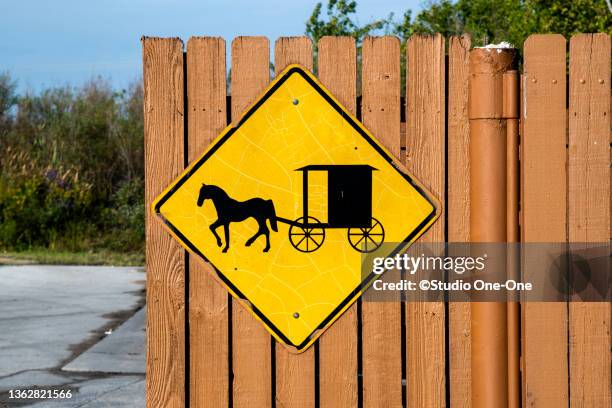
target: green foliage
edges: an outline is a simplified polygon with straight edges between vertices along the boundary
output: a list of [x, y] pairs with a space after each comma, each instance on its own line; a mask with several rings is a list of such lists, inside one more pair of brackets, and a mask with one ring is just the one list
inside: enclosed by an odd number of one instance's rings
[[80, 176], [92, 183], [96, 198], [107, 196], [118, 183], [125, 178], [130, 179], [142, 173], [143, 136], [142, 89], [138, 86], [131, 87], [129, 91], [113, 92], [109, 84], [99, 79], [90, 82], [76, 90], [68, 87], [47, 89], [39, 95], [27, 95], [20, 98], [11, 140], [12, 144], [24, 151], [28, 151], [34, 160], [54, 167], [60, 164], [78, 169]]
[[446, 0], [436, 0], [428, 5], [413, 21], [404, 21], [398, 25], [400, 30], [421, 33], [442, 32], [445, 36], [470, 33], [475, 45], [508, 41], [520, 49], [528, 36], [534, 33], [559, 33], [568, 38], [578, 32], [603, 32], [612, 33], [612, 13], [608, 8], [605, 0], [576, 0], [572, 1], [554, 0], [460, 0], [453, 2]]
[[0, 247], [26, 248], [34, 244], [45, 243], [53, 244], [56, 240], [58, 232], [67, 231], [74, 227], [75, 220], [84, 218], [88, 212], [88, 208], [92, 203], [91, 186], [79, 179], [77, 173], [72, 169], [39, 168], [34, 163], [29, 161], [26, 152], [15, 153], [9, 148], [5, 153], [7, 159], [0, 177], [0, 233]]
[[351, 19], [351, 15], [356, 13], [357, 1], [335, 0], [329, 0], [326, 9], [327, 21], [321, 18], [322, 3], [317, 3], [309, 19], [306, 23], [306, 34], [313, 39], [315, 45], [322, 36], [352, 36], [356, 41], [359, 47], [365, 36], [388, 27], [392, 14], [386, 19], [377, 20], [367, 23], [363, 26], [359, 26]]
[[16, 82], [12, 80], [8, 73], [0, 73], [0, 120], [7, 119], [10, 109], [14, 106], [17, 101], [16, 90]]
[[14, 96], [14, 86], [10, 88], [1, 84], [13, 84], [7, 76], [0, 79], [0, 100], [10, 100], [5, 95], [13, 95], [12, 103], [0, 134], [0, 143], [3, 153], [0, 158], [0, 249], [23, 249], [38, 247], [75, 251], [81, 251], [98, 248], [122, 251], [141, 251], [144, 245], [143, 134], [142, 87], [135, 85], [124, 91], [114, 92], [108, 83], [98, 78], [78, 88], [67, 87], [51, 88], [36, 95]]
[[604, 32], [612, 34], [612, 13], [605, 0], [462, 0], [455, 1], [443, 0], [432, 0], [413, 18], [411, 11], [407, 10], [399, 21], [395, 21], [392, 14], [387, 18], [361, 26], [354, 23], [350, 16], [356, 12], [356, 2], [344, 2], [330, 0], [327, 6], [327, 22], [321, 19], [321, 4], [317, 4], [306, 26], [306, 33], [315, 41], [323, 35], [350, 35], [360, 40], [377, 29], [383, 29], [402, 38], [406, 38], [415, 33], [441, 33], [446, 36], [471, 33], [473, 45], [480, 45], [508, 41], [520, 49], [528, 36], [534, 33], [560, 33], [569, 39], [573, 34], [584, 32]]
[[534, 5], [533, 13], [540, 17], [538, 19], [539, 30], [543, 32], [554, 32], [563, 34], [568, 38], [573, 34], [582, 32], [586, 33], [597, 32], [604, 32], [612, 35], [612, 11], [606, 3], [606, 0], [574, 0], [570, 1], [548, 0], [542, 0], [540, 1], [533, 1]]
[[2, 141], [2, 135], [5, 135], [8, 131], [11, 125], [11, 111], [17, 102], [16, 89], [16, 84], [7, 73], [0, 73], [0, 150], [3, 146]]
[[118, 252], [127, 251], [137, 251], [142, 249], [142, 242], [145, 233], [144, 226], [145, 211], [144, 198], [144, 184], [142, 179], [132, 179], [121, 184], [117, 190], [112, 196], [112, 205], [103, 209], [101, 214], [105, 229], [108, 233], [104, 247]]
[[[310, 17], [306, 23], [306, 35], [312, 39], [314, 47], [314, 71], [318, 72], [318, 63], [317, 59], [318, 49], [318, 41], [325, 36], [350, 36], [355, 38], [357, 49], [360, 50], [364, 37], [374, 34], [381, 31], [388, 31], [393, 14], [389, 14], [388, 18], [369, 22], [362, 26], [360, 26], [351, 19], [356, 12], [357, 1], [335, 0], [328, 0], [326, 7], [326, 18], [321, 17], [322, 3], [317, 3]], [[358, 73], [360, 70], [361, 64], [360, 53], [358, 53], [359, 57], [358, 64]], [[360, 86], [360, 75], [358, 75], [358, 90]]]

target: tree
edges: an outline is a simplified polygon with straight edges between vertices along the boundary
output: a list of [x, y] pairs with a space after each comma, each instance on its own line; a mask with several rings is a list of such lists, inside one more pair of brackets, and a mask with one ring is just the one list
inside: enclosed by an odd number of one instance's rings
[[16, 87], [16, 82], [12, 79], [8, 73], [0, 73], [0, 133], [5, 129], [10, 118], [11, 109], [14, 107], [17, 102]]
[[[306, 35], [312, 39], [314, 47], [314, 71], [317, 72], [318, 68], [318, 43], [320, 39], [325, 36], [350, 36], [355, 38], [357, 49], [360, 50], [363, 39], [366, 35], [371, 35], [375, 32], [388, 29], [393, 16], [391, 13], [388, 18], [369, 22], [362, 26], [358, 26], [352, 19], [352, 15], [356, 13], [357, 1], [335, 0], [329, 0], [326, 9], [327, 20], [325, 20], [321, 17], [322, 3], [317, 3], [310, 17], [306, 23]], [[358, 72], [361, 72], [361, 54], [358, 52]], [[360, 89], [361, 76], [357, 75], [357, 87]]]
[[306, 33], [313, 41], [315, 45], [322, 36], [352, 36], [356, 41], [358, 48], [364, 37], [378, 30], [385, 29], [389, 24], [393, 14], [390, 14], [388, 18], [369, 22], [362, 26], [358, 26], [352, 19], [351, 15], [356, 13], [357, 1], [335, 0], [329, 0], [326, 8], [327, 22], [321, 18], [322, 3], [317, 3], [309, 19], [306, 23]]
[[0, 248], [21, 248], [36, 246], [81, 250], [96, 247], [121, 251], [141, 250], [144, 237], [143, 92], [141, 84], [136, 82], [126, 90], [115, 91], [108, 82], [97, 77], [79, 87], [68, 86], [44, 89], [39, 93], [15, 94], [15, 84], [5, 75], [0, 78], [0, 151]]
[[540, 16], [539, 26], [539, 30], [546, 32], [555, 32], [563, 34], [568, 38], [573, 34], [581, 32], [605, 32], [612, 35], [612, 12], [605, 0], [575, 0], [571, 1], [547, 0], [534, 2], [537, 7], [533, 11]]
[[612, 33], [612, 12], [609, 11], [605, 0], [575, 0], [571, 1], [557, 0], [460, 0], [453, 2], [446, 0], [437, 0], [428, 4], [428, 7], [418, 14], [414, 21], [402, 22], [403, 30], [408, 25], [413, 32], [427, 33], [440, 32], [447, 36], [465, 33], [471, 34], [474, 44], [479, 45], [507, 41], [520, 48], [528, 36], [534, 33], [559, 33], [568, 38], [578, 32], [603, 32]]
[[327, 22], [321, 18], [321, 3], [317, 4], [306, 26], [306, 33], [316, 42], [322, 35], [352, 35], [360, 42], [364, 36], [383, 29], [402, 38], [407, 38], [414, 33], [441, 33], [446, 36], [468, 33], [472, 36], [472, 44], [477, 45], [507, 41], [520, 48], [529, 35], [535, 33], [559, 33], [568, 38], [578, 32], [604, 32], [612, 34], [612, 11], [607, 0], [460, 0], [456, 1], [444, 0], [431, 0], [413, 19], [411, 11], [407, 10], [399, 21], [395, 21], [392, 14], [387, 18], [359, 26], [352, 20], [351, 15], [355, 13], [357, 5], [355, 1], [330, 0], [327, 5]]

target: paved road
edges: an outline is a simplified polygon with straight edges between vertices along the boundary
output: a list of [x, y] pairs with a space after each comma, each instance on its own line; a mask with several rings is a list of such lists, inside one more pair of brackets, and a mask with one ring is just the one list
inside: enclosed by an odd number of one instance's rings
[[[145, 274], [141, 268], [88, 267], [80, 266], [24, 266], [0, 266], [0, 407], [27, 406], [40, 407], [144, 407], [144, 322], [143, 295]], [[45, 389], [72, 390], [73, 397], [69, 400], [55, 401], [28, 400], [17, 403], [9, 398], [8, 389]]]

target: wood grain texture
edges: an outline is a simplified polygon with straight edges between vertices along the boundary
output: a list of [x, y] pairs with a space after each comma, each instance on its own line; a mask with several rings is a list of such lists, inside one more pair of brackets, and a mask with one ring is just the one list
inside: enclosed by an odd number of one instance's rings
[[[214, 268], [189, 254], [189, 308], [188, 312], [190, 328], [189, 332], [190, 348], [190, 407], [213, 407], [228, 406], [228, 351], [229, 347], [228, 328], [228, 292], [213, 278]], [[225, 42], [222, 38], [204, 37], [192, 37], [187, 43], [188, 159], [190, 163], [199, 157], [212, 141], [226, 127], [226, 73]]]
[[184, 103], [183, 42], [178, 38], [166, 39], [144, 37], [143, 42], [144, 118], [145, 152], [145, 200], [146, 216], [147, 326], [146, 395], [147, 407], [185, 407], [185, 299], [184, 252], [180, 245], [166, 232], [151, 210], [151, 203], [182, 171], [184, 163], [183, 139], [184, 135]]
[[[362, 302], [362, 355], [363, 377], [363, 406], [367, 408], [374, 407], [402, 407], [401, 309], [403, 305], [391, 302]], [[397, 37], [366, 37], [362, 49], [362, 119], [364, 124], [372, 133], [389, 151], [399, 158], [400, 150], [400, 43]]]
[[[566, 158], [566, 41], [561, 35], [531, 35], [524, 45], [524, 77], [522, 107], [524, 133], [521, 137], [522, 165], [521, 175], [522, 181], [522, 242], [566, 242], [567, 183]], [[523, 313], [523, 391], [526, 407], [564, 407], [568, 405], [567, 303], [547, 303], [525, 302], [522, 309]], [[541, 273], [545, 273], [548, 265], [542, 265]]]
[[[315, 407], [315, 356], [314, 349], [317, 345], [300, 354], [293, 354], [278, 343], [275, 348], [276, 358], [276, 406], [280, 408], [294, 407], [299, 408]], [[289, 64], [298, 63], [310, 70], [313, 70], [313, 63], [312, 42], [306, 37], [280, 37], [275, 44], [275, 71], [277, 75]]]
[[[570, 42], [569, 125], [568, 222], [570, 242], [608, 242], [610, 227], [610, 147], [609, 143], [610, 121], [610, 37], [605, 34], [582, 34], [572, 37]], [[570, 403], [572, 407], [612, 407], [611, 353], [610, 348], [610, 304], [605, 302], [599, 303], [570, 302], [569, 307], [570, 389]]]
[[[406, 105], [407, 131], [406, 151], [407, 155], [406, 165], [417, 178], [437, 197], [444, 209], [445, 185], [445, 41], [443, 36], [438, 34], [433, 36], [412, 36], [407, 45], [407, 101]], [[408, 302], [406, 306], [407, 354], [407, 407], [441, 407], [446, 405], [445, 379], [445, 310], [443, 302]], [[446, 221], [443, 212], [436, 223], [420, 238], [420, 242], [445, 242], [444, 225]]]
[[[448, 124], [447, 147], [448, 151], [447, 222], [449, 242], [468, 242], [470, 235], [470, 190], [469, 129], [468, 106], [469, 82], [469, 51], [471, 47], [471, 38], [467, 35], [462, 36], [453, 36], [449, 38], [448, 53]], [[450, 406], [455, 407], [469, 407], [471, 403], [471, 337], [470, 304], [463, 302], [450, 302], [448, 319], [449, 329], [449, 346], [450, 384]]]
[[[269, 407], [272, 403], [272, 390], [271, 337], [260, 322], [255, 319], [244, 307], [234, 300], [232, 306], [232, 352], [233, 386], [233, 407]], [[268, 84], [270, 79], [269, 60], [269, 40], [264, 37], [238, 37], [232, 41], [231, 70], [231, 116], [234, 123], [240, 118], [245, 110], [254, 102]]]
[[[339, 408], [346, 407], [356, 407], [358, 402], [357, 351], [357, 304], [355, 303], [333, 324], [319, 340], [319, 362], [320, 406], [324, 408], [329, 407]], [[322, 37], [318, 44], [318, 78], [349, 112], [356, 115], [356, 87], [357, 61], [355, 40], [351, 37]]]
[[313, 49], [311, 40], [307, 37], [301, 36], [299, 37], [279, 37], [275, 43], [275, 60], [274, 65], [276, 74], [279, 74], [288, 65], [295, 63], [300, 64], [312, 71], [313, 69]]

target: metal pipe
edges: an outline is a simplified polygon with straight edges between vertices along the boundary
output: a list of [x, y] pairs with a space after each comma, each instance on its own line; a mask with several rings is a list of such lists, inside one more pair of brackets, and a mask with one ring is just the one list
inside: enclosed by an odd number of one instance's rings
[[[507, 125], [504, 116], [504, 74], [512, 68], [515, 58], [515, 50], [507, 48], [478, 48], [470, 51], [470, 84], [469, 103], [470, 137], [470, 195], [471, 199], [470, 222], [470, 242], [505, 242], [507, 238]], [[471, 302], [472, 376], [472, 404], [473, 408], [495, 407], [504, 408], [508, 407], [508, 310], [506, 302]]]

